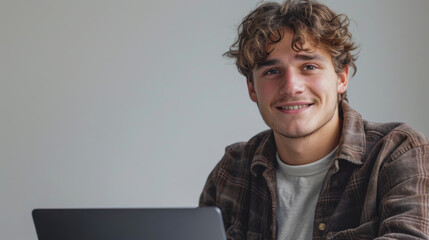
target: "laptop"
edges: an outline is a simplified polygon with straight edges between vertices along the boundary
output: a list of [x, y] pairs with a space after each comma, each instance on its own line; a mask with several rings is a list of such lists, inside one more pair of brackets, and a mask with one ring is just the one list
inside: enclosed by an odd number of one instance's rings
[[37, 234], [39, 240], [182, 240], [226, 240], [224, 227], [220, 210], [215, 207], [204, 207], [202, 208], [146, 208], [132, 209], [128, 208], [116, 209], [36, 209], [32, 211], [33, 218]]

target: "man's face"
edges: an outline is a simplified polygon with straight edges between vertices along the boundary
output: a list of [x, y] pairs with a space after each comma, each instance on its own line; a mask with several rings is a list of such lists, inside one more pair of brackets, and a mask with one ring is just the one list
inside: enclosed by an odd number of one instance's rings
[[306, 41], [303, 49], [310, 49], [309, 52], [296, 52], [291, 47], [293, 32], [289, 29], [285, 29], [283, 38], [279, 43], [267, 45], [267, 52], [271, 52], [265, 61], [254, 68], [252, 72], [253, 76], [253, 83], [248, 81], [248, 88], [251, 99], [256, 103], [265, 122], [273, 130], [275, 135], [290, 138], [299, 138], [316, 135], [322, 137], [330, 131], [338, 131], [340, 126], [338, 112], [338, 93], [346, 92], [348, 80], [348, 68], [337, 74], [334, 69], [331, 57], [325, 49], [313, 47], [310, 41]]

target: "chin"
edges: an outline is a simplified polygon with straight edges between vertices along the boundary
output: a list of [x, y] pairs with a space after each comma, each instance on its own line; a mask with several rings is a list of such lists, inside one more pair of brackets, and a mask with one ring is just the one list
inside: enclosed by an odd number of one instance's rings
[[295, 131], [297, 130], [295, 128], [294, 130], [288, 131], [276, 131], [278, 134], [284, 137], [289, 138], [302, 138], [308, 136], [312, 134], [312, 131], [306, 130]]

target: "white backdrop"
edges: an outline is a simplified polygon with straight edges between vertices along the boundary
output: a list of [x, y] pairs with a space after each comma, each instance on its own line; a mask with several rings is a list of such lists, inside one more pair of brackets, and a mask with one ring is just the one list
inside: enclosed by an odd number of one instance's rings
[[[244, 78], [238, 74], [232, 61], [221, 56], [235, 39], [236, 29], [242, 18], [259, 3], [255, 0], [180, 1], [94, 0], [87, 1], [43, 0], [0, 0], [0, 238], [10, 240], [37, 239], [30, 214], [33, 207], [192, 207], [197, 205], [198, 198], [208, 174], [223, 154], [225, 146], [237, 141], [245, 141], [258, 132], [266, 128], [254, 104], [248, 98]], [[427, 60], [429, 36], [429, 1], [369, 0], [326, 1], [333, 9], [347, 14], [357, 22], [352, 24], [354, 36], [361, 46], [357, 75], [351, 79], [348, 92], [351, 105], [371, 121], [405, 121], [423, 133], [429, 135]]]

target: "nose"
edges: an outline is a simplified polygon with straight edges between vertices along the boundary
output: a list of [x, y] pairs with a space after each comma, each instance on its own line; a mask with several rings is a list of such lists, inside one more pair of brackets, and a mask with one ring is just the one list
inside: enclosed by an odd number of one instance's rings
[[292, 69], [287, 68], [283, 77], [280, 82], [279, 90], [281, 95], [292, 96], [298, 95], [303, 93], [305, 88], [303, 79], [302, 78], [297, 72]]

